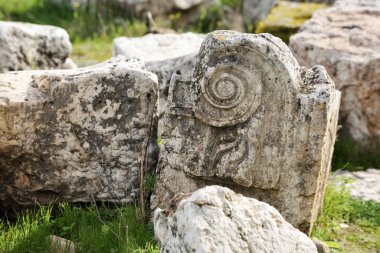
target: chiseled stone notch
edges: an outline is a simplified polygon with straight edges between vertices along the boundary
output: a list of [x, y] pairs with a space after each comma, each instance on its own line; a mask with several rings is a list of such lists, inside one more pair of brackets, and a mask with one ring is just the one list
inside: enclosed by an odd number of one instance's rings
[[228, 31], [217, 31], [210, 34], [203, 43], [195, 66], [193, 76], [173, 76], [169, 92], [169, 103], [161, 124], [164, 128], [162, 135], [163, 143], [160, 154], [158, 170], [159, 175], [152, 201], [152, 207], [165, 206], [174, 194], [180, 192], [191, 192], [206, 185], [221, 184], [249, 197], [254, 197], [275, 206], [289, 222], [305, 232], [310, 232], [321, 203], [329, 170], [336, 130], [340, 95], [323, 67], [319, 66], [307, 70], [299, 66], [286, 45], [279, 39], [267, 34], [245, 34]]
[[[146, 137], [150, 135], [157, 108], [158, 89], [157, 76], [145, 70], [142, 62], [120, 56], [101, 64], [76, 70], [30, 71], [8, 73], [0, 75], [0, 207], [10, 208], [35, 204], [35, 202], [46, 203], [57, 200], [76, 201], [90, 201], [94, 200], [123, 202], [130, 201], [138, 189], [138, 175], [142, 150]], [[151, 168], [154, 159], [150, 159], [147, 168]], [[150, 138], [150, 145], [155, 145], [155, 138]]]

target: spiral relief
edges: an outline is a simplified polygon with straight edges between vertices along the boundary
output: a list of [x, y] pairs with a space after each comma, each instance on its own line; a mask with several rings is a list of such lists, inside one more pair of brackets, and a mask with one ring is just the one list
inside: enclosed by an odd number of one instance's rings
[[230, 64], [222, 64], [215, 67], [211, 73], [205, 75], [203, 79], [199, 82], [201, 88], [195, 103], [194, 104], [194, 110], [197, 117], [206, 123], [215, 126], [231, 126], [246, 121], [253, 113], [257, 108], [260, 103], [261, 95], [261, 84], [258, 74], [243, 67]]

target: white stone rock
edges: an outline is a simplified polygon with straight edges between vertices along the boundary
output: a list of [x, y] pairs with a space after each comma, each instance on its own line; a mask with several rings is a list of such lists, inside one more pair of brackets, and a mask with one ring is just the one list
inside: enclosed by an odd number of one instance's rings
[[157, 181], [151, 203], [152, 207], [165, 207], [172, 196], [179, 192], [192, 192], [204, 186], [217, 183], [226, 186], [248, 197], [254, 197], [275, 206], [290, 223], [302, 231], [310, 234], [312, 225], [318, 214], [330, 168], [330, 161], [335, 140], [340, 95], [323, 67], [319, 66], [307, 70], [299, 66], [286, 45], [279, 39], [268, 34], [246, 34], [228, 31], [217, 31], [208, 35], [200, 49], [192, 76], [186, 74], [173, 76], [170, 86], [168, 104], [161, 123], [163, 144], [160, 151]]
[[129, 57], [138, 58], [147, 63], [167, 60], [176, 58], [190, 54], [197, 53], [205, 37], [203, 34], [185, 33], [183, 34], [148, 34], [140, 38], [130, 38], [122, 37], [114, 39], [113, 55], [123, 55]]
[[[12, 72], [0, 75], [0, 206], [7, 208], [32, 205], [36, 202], [43, 204], [58, 200], [71, 201], [92, 201], [93, 199], [101, 201], [124, 202], [131, 201], [138, 190], [138, 174], [145, 140], [152, 130], [152, 121], [156, 111], [158, 95], [157, 76], [146, 70], [140, 61], [120, 56], [104, 63], [89, 67], [72, 70], [56, 70]], [[154, 137], [147, 144], [155, 145], [156, 141]], [[152, 161], [148, 161], [148, 170], [152, 168]]]
[[342, 101], [340, 112], [340, 122], [358, 144], [364, 149], [368, 149], [380, 143], [380, 28], [379, 24], [380, 10], [380, 1], [357, 1], [338, 1], [335, 7], [319, 11], [313, 15], [312, 19], [305, 23], [299, 33], [290, 38], [290, 47], [296, 58], [301, 64], [309, 67], [318, 64], [324, 65], [336, 85], [342, 93]]
[[263, 202], [237, 194], [227, 188], [216, 186], [209, 186], [199, 190], [188, 196], [179, 196], [169, 210], [156, 209], [154, 216], [154, 229], [161, 246], [161, 252], [174, 253], [180, 252], [185, 253], [195, 252], [200, 253], [214, 252], [235, 253], [253, 252], [258, 253], [270, 252], [293, 253], [317, 253], [317, 249], [312, 240], [288, 223], [275, 208]]
[[365, 171], [350, 172], [348, 171], [341, 171], [337, 173], [333, 176], [333, 181], [339, 185], [341, 184], [343, 178], [347, 177], [353, 180], [347, 184], [348, 189], [349, 188], [351, 196], [364, 199], [365, 200], [372, 200], [376, 202], [380, 203], [380, 169], [369, 169]]
[[61, 68], [62, 65], [71, 53], [71, 44], [67, 33], [64, 29], [52, 26], [29, 24], [30, 23], [10, 22], [0, 21], [0, 72], [19, 70], [40, 69], [56, 69]]

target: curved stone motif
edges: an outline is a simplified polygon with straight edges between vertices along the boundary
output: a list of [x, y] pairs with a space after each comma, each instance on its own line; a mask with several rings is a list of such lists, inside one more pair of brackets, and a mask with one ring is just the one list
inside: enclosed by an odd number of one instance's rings
[[259, 105], [261, 100], [261, 82], [259, 74], [248, 69], [234, 64], [220, 64], [215, 67], [211, 73], [207, 73], [199, 82], [201, 91], [195, 99], [193, 106], [194, 111], [197, 118], [210, 125], [219, 127], [224, 126], [231, 126], [246, 121], [255, 111]]
[[163, 118], [164, 130], [162, 134], [163, 143], [157, 170], [159, 174], [151, 202], [152, 207], [167, 205], [171, 197], [178, 192], [190, 192], [207, 185], [224, 185], [244, 195], [262, 200], [274, 206], [296, 227], [307, 233], [311, 231], [313, 222], [317, 216], [323, 196], [330, 164], [333, 144], [335, 140], [336, 122], [340, 96], [323, 67], [315, 67], [309, 70], [300, 67], [285, 44], [278, 39], [268, 34], [245, 34], [228, 31], [217, 31], [208, 35], [201, 47], [194, 68], [192, 78], [187, 75], [174, 76], [171, 80], [168, 100], [170, 105]]

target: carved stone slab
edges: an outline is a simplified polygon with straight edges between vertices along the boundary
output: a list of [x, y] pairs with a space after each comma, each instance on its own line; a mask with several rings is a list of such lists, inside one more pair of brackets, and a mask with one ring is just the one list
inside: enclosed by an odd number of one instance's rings
[[226, 186], [249, 197], [253, 197], [275, 206], [289, 222], [303, 231], [310, 232], [322, 200], [335, 139], [340, 95], [323, 67], [318, 66], [308, 70], [300, 67], [285, 44], [279, 39], [267, 34], [254, 35], [225, 31], [216, 31], [207, 37], [200, 50], [193, 76], [173, 76], [169, 92], [169, 103], [163, 119], [162, 144], [158, 169], [159, 174], [152, 200], [152, 208], [165, 206], [173, 195], [178, 192], [191, 192], [206, 185], [217, 184]]
[[[130, 201], [138, 189], [138, 174], [145, 140], [149, 136], [153, 117], [156, 113], [158, 90], [157, 77], [144, 69], [143, 63], [120, 56], [102, 64], [76, 70], [34, 71], [14, 72], [0, 75], [0, 207], [12, 207], [33, 205], [36, 201], [42, 204], [57, 200], [76, 201], [89, 201], [96, 200], [122, 202]], [[151, 145], [157, 141], [152, 137]]]

